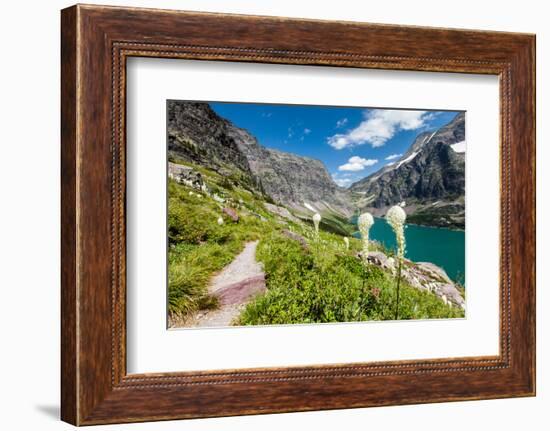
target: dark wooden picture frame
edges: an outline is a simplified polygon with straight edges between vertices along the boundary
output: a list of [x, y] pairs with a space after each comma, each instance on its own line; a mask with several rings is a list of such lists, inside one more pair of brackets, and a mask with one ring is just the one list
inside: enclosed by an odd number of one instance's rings
[[[78, 5], [62, 11], [61, 41], [62, 233], [61, 417], [65, 421], [77, 425], [282, 412], [526, 396], [535, 395], [535, 35], [231, 15]], [[500, 152], [501, 156], [500, 239], [500, 355], [496, 356], [276, 368], [148, 374], [126, 374], [125, 271], [125, 137], [126, 59], [133, 56], [308, 65], [324, 65], [360, 68], [490, 74], [500, 77]]]

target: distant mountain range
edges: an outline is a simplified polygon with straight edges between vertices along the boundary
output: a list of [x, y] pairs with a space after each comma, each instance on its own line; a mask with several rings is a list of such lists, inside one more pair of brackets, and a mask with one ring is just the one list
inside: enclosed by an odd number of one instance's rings
[[218, 116], [205, 102], [168, 101], [168, 156], [172, 161], [189, 162], [211, 169], [232, 180], [246, 185], [252, 190], [263, 195], [268, 199], [301, 213], [310, 214], [312, 210], [348, 218], [356, 212], [369, 211], [378, 216], [382, 216], [390, 205], [400, 204], [404, 206], [411, 222], [430, 225], [464, 228], [465, 148], [465, 117], [463, 113], [458, 114], [451, 122], [438, 130], [419, 134], [407, 152], [400, 159], [345, 189], [335, 184], [324, 164], [319, 160], [280, 151], [264, 147], [247, 131]]
[[383, 215], [390, 206], [399, 204], [405, 207], [409, 221], [414, 223], [448, 227], [464, 228], [465, 206], [464, 198], [465, 188], [465, 113], [459, 113], [451, 122], [435, 131], [420, 133], [406, 153], [398, 160], [350, 186], [349, 190], [354, 195], [355, 205], [362, 211], [367, 210], [378, 216]]

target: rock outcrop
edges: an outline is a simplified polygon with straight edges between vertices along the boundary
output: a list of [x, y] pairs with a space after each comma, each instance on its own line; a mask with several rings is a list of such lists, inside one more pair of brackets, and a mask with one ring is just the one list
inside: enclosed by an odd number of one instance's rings
[[[416, 263], [404, 258], [401, 274], [404, 280], [411, 286], [420, 290], [428, 290], [440, 298], [446, 303], [465, 309], [465, 300], [461, 294], [455, 283], [451, 280], [443, 269], [432, 263], [426, 262], [418, 262]], [[378, 251], [370, 251], [366, 259], [369, 263], [391, 272], [395, 275], [397, 271], [397, 266], [395, 260]], [[359, 252], [358, 258], [362, 257]]]
[[202, 177], [202, 174], [193, 169], [193, 168], [182, 165], [169, 162], [168, 167], [168, 176], [179, 183], [184, 184], [190, 187], [194, 188], [198, 190], [202, 190], [206, 187]]

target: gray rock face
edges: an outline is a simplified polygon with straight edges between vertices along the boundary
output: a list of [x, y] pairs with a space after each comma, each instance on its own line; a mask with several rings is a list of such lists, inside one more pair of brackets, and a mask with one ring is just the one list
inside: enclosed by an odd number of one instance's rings
[[[443, 269], [432, 263], [426, 262], [420, 262], [416, 263], [404, 258], [401, 275], [408, 284], [413, 287], [420, 290], [426, 290], [436, 295], [447, 304], [465, 309], [465, 300], [456, 286]], [[373, 251], [368, 253], [366, 260], [370, 263], [391, 272], [395, 275], [397, 271], [397, 264], [393, 258], [389, 258], [382, 252]], [[362, 254], [358, 254], [358, 258], [362, 258]]]
[[388, 207], [405, 202], [410, 221], [414, 223], [464, 228], [465, 157], [465, 153], [455, 151], [452, 146], [465, 140], [465, 113], [460, 113], [449, 123], [435, 132], [425, 132], [418, 135], [413, 144], [400, 160], [353, 184], [349, 190], [360, 196], [357, 203], [360, 207], [369, 209], [377, 215], [382, 215]]
[[291, 213], [287, 208], [279, 206], [265, 202], [264, 207], [270, 212], [282, 218], [298, 223], [301, 221]]
[[230, 173], [236, 170], [249, 175], [250, 171], [246, 157], [240, 151], [235, 140], [228, 136], [227, 130], [230, 124], [216, 115], [211, 109], [204, 109], [209, 106], [203, 103], [172, 101], [168, 101], [168, 156], [178, 159], [195, 163], [217, 171]]
[[173, 163], [168, 163], [168, 176], [176, 181], [181, 184], [185, 184], [189, 186], [199, 190], [203, 189], [205, 185], [200, 172], [198, 172], [191, 168]]
[[200, 103], [180, 101], [168, 101], [168, 152], [170, 157], [199, 164], [214, 170], [224, 175], [236, 176], [241, 180], [247, 181], [255, 190], [263, 192], [277, 202], [298, 210], [308, 211], [305, 206], [306, 202], [320, 212], [329, 212], [347, 216], [352, 215], [352, 205], [347, 191], [336, 185], [321, 161], [263, 147], [251, 134], [217, 115], [207, 103]]
[[251, 168], [260, 182], [263, 190], [276, 201], [298, 210], [306, 210], [305, 203], [314, 206], [319, 213], [330, 212], [348, 216], [352, 214], [351, 202], [348, 193], [335, 184], [322, 162], [318, 160], [270, 149], [261, 153], [267, 157], [258, 157], [251, 159]]

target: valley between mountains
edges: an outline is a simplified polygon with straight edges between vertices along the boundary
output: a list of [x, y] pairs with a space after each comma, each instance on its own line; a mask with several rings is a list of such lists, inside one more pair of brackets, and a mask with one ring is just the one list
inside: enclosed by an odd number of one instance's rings
[[[168, 104], [168, 281], [169, 327], [180, 327], [346, 322], [351, 321], [464, 317], [465, 291], [463, 281], [431, 262], [412, 261], [407, 255], [399, 268], [394, 249], [379, 241], [370, 241], [367, 253], [357, 232], [356, 218], [359, 213], [370, 212], [380, 224], [387, 210], [396, 204], [407, 213], [407, 224], [461, 230], [465, 228], [465, 115], [461, 113], [441, 128], [420, 133], [400, 158], [346, 188], [338, 186], [320, 160], [265, 147], [251, 134], [218, 115], [207, 103], [170, 100]], [[396, 276], [399, 271], [401, 294], [396, 317]], [[312, 215], [321, 214], [319, 229], [315, 228]]]

